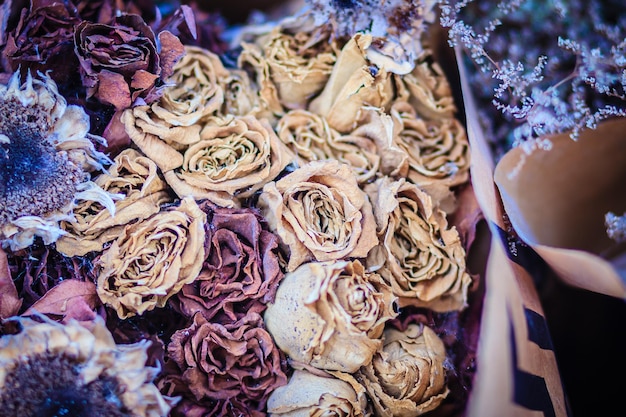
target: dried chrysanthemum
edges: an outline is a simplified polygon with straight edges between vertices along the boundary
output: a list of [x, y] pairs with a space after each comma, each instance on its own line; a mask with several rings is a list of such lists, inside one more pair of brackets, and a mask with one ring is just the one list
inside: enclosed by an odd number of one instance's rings
[[357, 260], [350, 262], [311, 262], [286, 275], [278, 289], [274, 303], [269, 304], [264, 316], [267, 327], [279, 347], [294, 360], [320, 369], [353, 372], [369, 362], [382, 343], [380, 339], [386, 322], [396, 316], [395, 299], [390, 288], [378, 274], [366, 272], [362, 264]]
[[108, 172], [101, 174], [93, 180], [96, 184], [116, 198], [115, 204], [112, 209], [108, 209], [102, 200], [81, 200], [73, 210], [73, 220], [61, 222], [61, 227], [67, 232], [56, 241], [56, 249], [67, 256], [81, 256], [93, 251], [101, 251], [105, 244], [117, 238], [127, 224], [145, 219], [159, 212], [162, 204], [171, 201], [166, 182], [159, 176], [156, 164], [151, 160], [134, 149], [128, 148], [121, 152], [115, 159]]
[[356, 376], [366, 389], [379, 417], [415, 417], [437, 408], [449, 393], [445, 383], [446, 379], [444, 364], [446, 360], [446, 351], [442, 341], [432, 329], [412, 323], [404, 332], [391, 327], [384, 331], [383, 346], [368, 365], [361, 368]]
[[379, 238], [381, 243], [368, 254], [367, 265], [369, 269], [376, 270], [391, 286], [402, 307], [410, 305], [429, 308], [438, 311], [462, 310], [466, 305], [468, 289], [471, 279], [466, 269], [465, 254], [457, 230], [448, 226], [445, 213], [434, 204], [430, 196], [415, 185], [407, 182], [403, 179], [393, 182], [389, 177], [383, 177], [375, 183], [369, 184], [364, 188], [371, 198], [377, 223]]
[[81, 108], [67, 104], [64, 98], [59, 94], [55, 82], [45, 75], [34, 79], [29, 73], [23, 84], [17, 71], [11, 78], [8, 85], [0, 87], [0, 239], [14, 250], [31, 245], [36, 235], [42, 237], [46, 244], [54, 242], [64, 233], [59, 227], [58, 221], [70, 219], [72, 208], [76, 199], [100, 199], [113, 206], [110, 196], [89, 180], [89, 171], [100, 169], [110, 161], [106, 156], [96, 151], [89, 135], [89, 118]]
[[206, 214], [202, 212], [193, 199], [188, 197], [182, 200], [178, 206], [171, 206], [144, 220], [127, 225], [116, 240], [104, 251], [96, 263], [97, 273], [97, 291], [101, 300], [115, 309], [120, 318], [125, 318], [164, 306], [168, 299], [180, 290], [185, 285], [195, 280], [201, 269], [204, 258], [204, 241], [205, 237], [204, 224], [206, 220]]
[[162, 417], [167, 415], [173, 403], [172, 399], [162, 396], [153, 382], [159, 369], [146, 366], [148, 341], [127, 345], [116, 345], [102, 319], [98, 318], [86, 328], [73, 320], [64, 325], [44, 319], [40, 322], [27, 318], [18, 318], [21, 332], [0, 337], [0, 408], [3, 416], [11, 417], [32, 416], [117, 417]]

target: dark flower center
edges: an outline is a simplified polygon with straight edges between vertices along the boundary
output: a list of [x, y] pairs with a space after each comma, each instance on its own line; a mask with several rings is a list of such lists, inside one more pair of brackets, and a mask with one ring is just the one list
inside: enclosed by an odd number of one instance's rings
[[0, 100], [0, 133], [8, 139], [8, 143], [0, 138], [0, 225], [22, 216], [39, 216], [63, 207], [71, 201], [76, 191], [76, 184], [82, 181], [82, 170], [70, 162], [64, 154], [57, 152], [52, 145], [44, 139], [46, 125], [40, 114], [44, 110], [37, 107], [24, 107], [16, 99]]
[[5, 417], [129, 417], [133, 414], [124, 405], [119, 397], [121, 388], [116, 379], [111, 377], [101, 377], [87, 384], [83, 384], [80, 374], [82, 365], [75, 360], [63, 355], [42, 354], [30, 357], [25, 361], [21, 362], [7, 375], [4, 386], [0, 393], [0, 409]]

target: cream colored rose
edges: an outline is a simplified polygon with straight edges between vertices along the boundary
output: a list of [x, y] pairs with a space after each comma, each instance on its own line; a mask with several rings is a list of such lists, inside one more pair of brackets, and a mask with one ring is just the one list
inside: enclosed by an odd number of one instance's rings
[[264, 318], [268, 330], [272, 335], [278, 347], [294, 360], [305, 363], [320, 369], [353, 372], [369, 362], [381, 343], [380, 338], [386, 321], [396, 316], [395, 307], [395, 299], [389, 286], [376, 273], [367, 273], [359, 261], [340, 261], [336, 262], [314, 262], [303, 265], [285, 276], [278, 289], [274, 303], [268, 305]]
[[247, 73], [244, 70], [230, 69], [227, 76], [220, 78], [219, 82], [224, 92], [224, 101], [219, 113], [223, 116], [232, 115], [239, 116], [243, 116], [252, 114], [260, 118], [264, 116], [257, 91], [255, 90]]
[[409, 74], [403, 75], [393, 75], [395, 85], [397, 90], [397, 99], [401, 101], [407, 101], [416, 109], [418, 117], [426, 119], [437, 119], [441, 118], [448, 119], [453, 118], [456, 111], [452, 90], [444, 73], [440, 66], [435, 62], [430, 62], [433, 56], [429, 53], [424, 53], [418, 60], [413, 71]]
[[204, 224], [207, 218], [192, 198], [185, 198], [176, 206], [169, 207], [146, 219], [126, 226], [120, 235], [102, 254], [96, 263], [97, 281], [97, 291], [102, 302], [112, 307], [120, 318], [127, 318], [165, 305], [166, 301], [186, 284], [193, 282], [201, 270], [204, 257]]
[[465, 255], [458, 233], [454, 227], [448, 228], [445, 213], [434, 205], [430, 196], [414, 185], [403, 180], [393, 182], [387, 176], [364, 188], [371, 198], [376, 218], [381, 244], [369, 253], [367, 264], [369, 269], [378, 271], [391, 286], [402, 307], [410, 305], [429, 308], [439, 312], [463, 309], [467, 303], [467, 292], [471, 279], [466, 270]]
[[110, 211], [101, 201], [88, 199], [80, 201], [74, 209], [72, 221], [65, 221], [60, 224], [67, 233], [59, 238], [56, 244], [56, 249], [67, 256], [82, 256], [92, 251], [101, 251], [106, 243], [117, 238], [127, 224], [145, 219], [160, 211], [161, 205], [171, 200], [167, 185], [157, 172], [157, 168], [155, 163], [135, 150], [129, 148], [121, 152], [115, 159], [108, 172], [100, 175], [95, 179], [95, 183], [110, 194], [116, 196], [115, 206]]
[[174, 73], [167, 80], [168, 84], [159, 102], [152, 104], [151, 110], [157, 117], [173, 126], [190, 126], [211, 115], [222, 107], [224, 99], [224, 94], [220, 81], [229, 75], [217, 55], [203, 48], [186, 45], [185, 54], [174, 67]]
[[370, 249], [377, 245], [376, 227], [372, 212], [372, 208], [367, 196], [359, 187], [353, 172], [348, 165], [333, 161], [314, 161], [299, 168], [277, 181], [269, 183], [264, 187], [258, 203], [271, 228], [280, 236], [282, 244], [291, 252], [287, 268], [290, 272], [303, 263], [314, 260], [321, 261], [339, 260], [350, 257], [357, 258], [366, 256]]
[[410, 169], [408, 176], [411, 181], [419, 185], [436, 181], [440, 181], [447, 186], [452, 187], [466, 182], [469, 176], [469, 146], [465, 130], [461, 123], [455, 118], [446, 118], [431, 120], [420, 119], [413, 108], [408, 102], [395, 102], [391, 111], [394, 116], [403, 126], [396, 138], [397, 145], [406, 151], [409, 156], [409, 163]]
[[347, 133], [355, 129], [359, 118], [364, 106], [387, 108], [395, 96], [390, 73], [369, 63], [366, 58], [366, 50], [371, 43], [371, 36], [359, 33], [350, 39], [342, 49], [333, 68], [332, 72], [323, 90], [309, 105], [308, 110], [326, 118], [330, 126], [342, 133]]
[[350, 166], [354, 172], [359, 183], [364, 183], [373, 178], [379, 168], [380, 159], [375, 141], [367, 135], [362, 135], [359, 131], [352, 135], [342, 135], [330, 127], [324, 118], [305, 110], [292, 110], [282, 116], [277, 125], [276, 130], [279, 137], [292, 151], [296, 156], [296, 160], [300, 166], [314, 160], [337, 160]]
[[317, 28], [311, 32], [299, 32], [292, 34], [280, 27], [276, 27], [270, 34], [263, 46], [263, 52], [269, 66], [271, 79], [277, 89], [278, 96], [281, 103], [286, 109], [301, 109], [305, 108], [310, 99], [319, 93], [325, 85], [330, 75], [337, 57], [338, 49], [335, 43], [330, 41], [328, 33], [321, 28]]
[[415, 417], [437, 408], [449, 393], [445, 383], [445, 369], [446, 351], [443, 343], [432, 329], [411, 323], [404, 332], [389, 327], [384, 333], [382, 349], [375, 354], [371, 363], [361, 368], [355, 378], [365, 386], [378, 417]]
[[209, 124], [204, 127], [200, 136], [201, 140], [189, 146], [184, 152], [181, 166], [164, 173], [165, 179], [174, 191], [181, 197], [190, 195], [198, 199], [206, 198], [218, 205], [228, 207], [238, 206], [241, 200], [249, 197], [266, 183], [273, 180], [291, 161], [292, 155], [279, 139], [266, 121], [261, 121], [251, 116], [235, 117], [229, 124], [222, 126]]
[[371, 413], [363, 387], [353, 381], [348, 375], [344, 376], [344, 380], [331, 375], [314, 374], [308, 371], [296, 369], [286, 386], [278, 387], [269, 397], [267, 408], [269, 416], [282, 417], [316, 417], [331, 416], [354, 417], [370, 417]]

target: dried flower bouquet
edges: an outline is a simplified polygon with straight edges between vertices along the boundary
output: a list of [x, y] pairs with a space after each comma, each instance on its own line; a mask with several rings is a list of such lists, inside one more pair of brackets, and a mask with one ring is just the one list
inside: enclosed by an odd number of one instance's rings
[[463, 415], [471, 389], [482, 298], [480, 278], [467, 267], [479, 212], [457, 212], [460, 193], [471, 196], [469, 148], [464, 126], [457, 118], [452, 88], [432, 53], [425, 34], [437, 14], [431, 2], [386, 1], [380, 18], [369, 20], [378, 2], [311, 2], [303, 12], [263, 25], [238, 27], [236, 48], [230, 48], [220, 35], [226, 21], [196, 5], [121, 1], [35, 1], [3, 3], [2, 62], [6, 84], [0, 87], [0, 319], [0, 409], [7, 415], [205, 416], [322, 415], [371, 416]]

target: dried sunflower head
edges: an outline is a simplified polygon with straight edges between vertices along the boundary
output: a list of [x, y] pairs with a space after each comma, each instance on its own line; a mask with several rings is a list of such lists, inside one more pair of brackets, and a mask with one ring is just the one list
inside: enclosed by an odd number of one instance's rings
[[74, 320], [65, 325], [47, 320], [40, 322], [27, 318], [18, 318], [22, 330], [17, 334], [3, 336], [0, 340], [0, 407], [3, 416], [27, 416], [62, 415], [102, 417], [158, 417], [167, 415], [174, 401], [170, 398], [162, 396], [152, 381], [159, 369], [146, 366], [148, 342], [144, 341], [130, 345], [116, 345], [103, 320], [99, 318], [87, 329]]
[[89, 137], [89, 118], [79, 106], [68, 106], [64, 98], [58, 93], [56, 83], [46, 75], [41, 74], [36, 78], [28, 74], [23, 83], [17, 71], [6, 86], [0, 84], [0, 241], [14, 250], [26, 247], [32, 243], [35, 236], [41, 236], [46, 244], [52, 243], [63, 233], [57, 224], [60, 220], [71, 219], [71, 211], [75, 198], [91, 198], [83, 192], [96, 190], [105, 199], [110, 197], [90, 181], [89, 171], [102, 168], [109, 160], [105, 155], [96, 151]]

